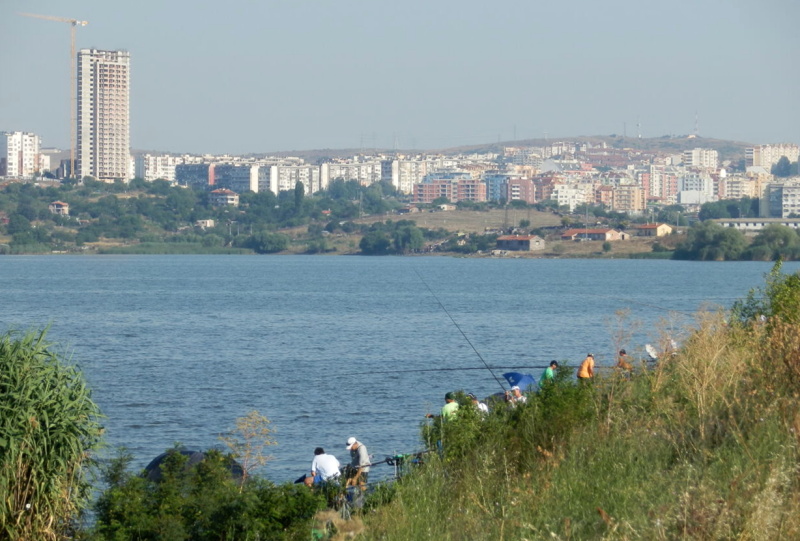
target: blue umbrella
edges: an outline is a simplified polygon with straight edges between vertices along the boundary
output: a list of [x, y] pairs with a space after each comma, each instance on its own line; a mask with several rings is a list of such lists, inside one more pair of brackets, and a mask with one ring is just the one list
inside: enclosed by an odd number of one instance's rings
[[532, 391], [536, 389], [537, 385], [536, 379], [532, 375], [515, 372], [503, 373], [503, 377], [508, 381], [510, 386], [518, 386], [523, 391]]

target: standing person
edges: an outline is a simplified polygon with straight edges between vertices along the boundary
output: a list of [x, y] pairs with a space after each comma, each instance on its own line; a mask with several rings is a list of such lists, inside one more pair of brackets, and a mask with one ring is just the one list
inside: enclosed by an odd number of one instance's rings
[[479, 413], [483, 414], [487, 414], [489, 411], [488, 405], [485, 403], [480, 401], [475, 394], [469, 393], [467, 396], [471, 399], [474, 406], [475, 406]]
[[556, 360], [552, 360], [549, 365], [545, 370], [542, 376], [541, 381], [542, 386], [547, 382], [553, 383], [555, 379], [555, 373], [558, 368], [559, 364]]
[[313, 484], [319, 484], [323, 482], [336, 480], [340, 474], [340, 463], [334, 456], [326, 453], [322, 447], [317, 447], [314, 452], [314, 458], [312, 462], [310, 475], [306, 477], [305, 484], [309, 486]]
[[[442, 419], [445, 420], [452, 419], [456, 417], [459, 406], [458, 402], [455, 399], [455, 395], [452, 391], [445, 394], [445, 405], [442, 407], [441, 414]], [[426, 418], [433, 418], [435, 415], [428, 413], [430, 414], [426, 414]]]
[[621, 349], [619, 352], [618, 361], [616, 367], [620, 370], [629, 373], [633, 371], [633, 366], [628, 360], [628, 356], [625, 349]]
[[595, 361], [592, 353], [589, 353], [580, 366], [577, 376], [579, 380], [584, 381], [590, 381], [594, 376], [594, 367]]
[[350, 465], [355, 472], [347, 479], [347, 486], [359, 486], [362, 491], [366, 490], [366, 486], [368, 478], [368, 474], [370, 469], [370, 458], [366, 446], [362, 443], [357, 441], [355, 437], [350, 437], [347, 441], [347, 445], [346, 449], [350, 451], [351, 460]]

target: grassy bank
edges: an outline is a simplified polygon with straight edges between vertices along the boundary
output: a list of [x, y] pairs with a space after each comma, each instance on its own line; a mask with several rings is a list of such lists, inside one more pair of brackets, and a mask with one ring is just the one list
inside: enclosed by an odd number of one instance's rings
[[587, 386], [574, 385], [571, 370], [562, 370], [558, 381], [513, 410], [499, 406], [486, 418], [481, 418], [464, 403], [459, 420], [425, 430], [430, 442], [441, 441], [443, 452], [435, 453], [425, 468], [397, 485], [394, 501], [366, 517], [366, 539], [416, 540], [421, 539], [800, 539], [800, 484], [798, 470], [800, 439], [800, 278], [772, 275], [763, 297], [758, 294], [742, 305], [730, 324], [723, 313], [697, 320], [696, 329], [676, 355], [663, 359], [656, 367], [638, 366], [632, 377], [614, 373]]

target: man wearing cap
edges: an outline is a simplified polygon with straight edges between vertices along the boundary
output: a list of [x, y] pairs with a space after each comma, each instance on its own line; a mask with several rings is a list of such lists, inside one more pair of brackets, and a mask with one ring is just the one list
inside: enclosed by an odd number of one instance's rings
[[510, 402], [514, 405], [527, 402], [527, 398], [522, 394], [519, 386], [515, 385], [511, 387]]
[[[455, 418], [456, 417], [459, 405], [455, 398], [455, 394], [452, 392], [447, 392], [445, 396], [445, 405], [442, 407], [441, 414], [442, 419], [446, 420]], [[428, 413], [430, 414], [426, 414], [426, 418], [433, 418], [435, 415]]]
[[355, 471], [347, 481], [347, 486], [359, 486], [362, 490], [366, 490], [366, 486], [370, 465], [370, 458], [366, 446], [362, 443], [357, 441], [355, 437], [350, 437], [347, 441], [347, 445], [346, 449], [350, 451], [351, 461], [350, 465]]
[[589, 353], [580, 366], [578, 372], [577, 376], [580, 381], [588, 382], [593, 378], [594, 374], [594, 358], [592, 353]]
[[487, 414], [489, 411], [488, 407], [486, 403], [480, 401], [475, 394], [469, 393], [467, 396], [471, 399], [473, 404], [475, 406], [479, 413], [483, 414]]

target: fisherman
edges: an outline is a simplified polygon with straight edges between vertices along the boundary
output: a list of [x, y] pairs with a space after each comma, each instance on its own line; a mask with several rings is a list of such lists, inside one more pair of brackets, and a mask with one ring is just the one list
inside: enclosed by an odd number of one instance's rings
[[317, 447], [314, 452], [314, 458], [312, 462], [310, 475], [306, 476], [305, 483], [308, 486], [317, 485], [324, 482], [335, 481], [340, 475], [340, 463], [334, 456], [326, 453], [322, 447]]
[[[453, 419], [456, 417], [459, 406], [458, 402], [455, 399], [455, 393], [451, 392], [447, 392], [445, 396], [445, 404], [442, 408], [441, 412], [441, 416], [443, 420]], [[435, 416], [429, 413], [425, 415], [428, 418], [434, 418]]]
[[370, 458], [366, 446], [354, 437], [350, 437], [347, 441], [347, 445], [346, 449], [350, 451], [351, 460], [350, 465], [353, 471], [347, 480], [347, 486], [359, 486], [363, 492], [366, 488], [370, 466]]
[[484, 414], [488, 414], [489, 410], [488, 405], [485, 403], [480, 401], [475, 394], [469, 393], [467, 396], [471, 399], [474, 406], [475, 406], [479, 413]]
[[541, 385], [543, 385], [547, 382], [552, 383], [555, 381], [555, 373], [559, 366], [558, 362], [556, 360], [552, 360], [549, 365], [545, 370], [542, 376], [541, 381]]
[[628, 360], [628, 356], [625, 349], [620, 349], [617, 363], [616, 368], [622, 371], [629, 373], [633, 371], [633, 366]]
[[523, 395], [519, 386], [514, 385], [509, 392], [509, 401], [512, 405], [523, 404], [527, 402], [527, 397]]
[[595, 363], [593, 354], [590, 352], [580, 365], [577, 376], [580, 381], [586, 382], [591, 381], [594, 376], [594, 365]]

